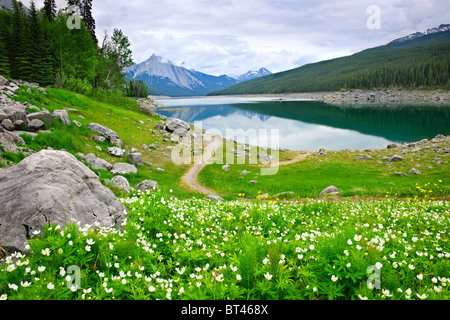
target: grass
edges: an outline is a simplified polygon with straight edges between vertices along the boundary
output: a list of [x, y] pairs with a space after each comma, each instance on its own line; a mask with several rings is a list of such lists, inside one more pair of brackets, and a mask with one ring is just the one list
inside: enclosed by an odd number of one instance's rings
[[[368, 198], [382, 198], [389, 194], [393, 196], [405, 198], [418, 196], [417, 186], [429, 185], [434, 186], [426, 196], [433, 198], [446, 197], [450, 192], [450, 187], [448, 183], [450, 176], [450, 168], [448, 162], [436, 167], [435, 157], [447, 157], [442, 153], [437, 153], [431, 148], [416, 153], [401, 154], [406, 159], [402, 162], [390, 163], [385, 158], [400, 152], [400, 149], [394, 150], [375, 150], [367, 153], [373, 157], [369, 160], [357, 161], [353, 160], [363, 152], [359, 151], [328, 152], [323, 155], [309, 155], [306, 160], [286, 166], [281, 166], [276, 175], [261, 175], [261, 166], [245, 164], [243, 165], [231, 164], [231, 171], [227, 172], [222, 169], [222, 165], [217, 164], [206, 167], [201, 173], [199, 179], [202, 184], [216, 191], [229, 199], [235, 198], [243, 194], [250, 199], [255, 199], [263, 191], [271, 196], [286, 192], [295, 192], [295, 198], [316, 198], [320, 196], [320, 192], [332, 184], [341, 190], [341, 197]], [[407, 173], [413, 168], [418, 168], [423, 175], [396, 176], [394, 172], [402, 172]], [[248, 182], [255, 179], [258, 183], [254, 186]], [[242, 170], [251, 171], [246, 175], [241, 175]], [[280, 161], [288, 157], [281, 155]]]
[[356, 202], [350, 201], [333, 202], [311, 201], [288, 203], [239, 200], [219, 203], [196, 199], [182, 200], [170, 200], [171, 193], [165, 191], [158, 193], [136, 193], [120, 200], [128, 207], [129, 217], [121, 231], [94, 226], [69, 225], [64, 228], [55, 225], [46, 227], [41, 234], [30, 241], [30, 255], [16, 254], [8, 256], [0, 269], [0, 297], [12, 300], [141, 300], [273, 300], [351, 300], [355, 299], [392, 300], [448, 300], [450, 275], [448, 240], [450, 214], [448, 201], [389, 200]]

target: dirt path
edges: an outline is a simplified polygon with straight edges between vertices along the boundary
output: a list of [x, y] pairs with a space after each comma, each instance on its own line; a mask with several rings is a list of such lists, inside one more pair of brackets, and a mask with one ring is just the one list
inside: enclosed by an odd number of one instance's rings
[[210, 144], [207, 145], [202, 155], [194, 157], [194, 166], [182, 177], [182, 181], [186, 184], [191, 188], [201, 193], [209, 195], [214, 195], [214, 192], [200, 185], [197, 180], [200, 173], [206, 165], [208, 165], [210, 161], [220, 146], [222, 146], [222, 138], [218, 137], [214, 137], [210, 136], [210, 141], [213, 140]]
[[[219, 137], [211, 137], [212, 142], [208, 145], [207, 145], [203, 154], [195, 157], [194, 159], [195, 163], [193, 167], [189, 169], [187, 173], [182, 177], [182, 182], [184, 183], [192, 189], [203, 194], [208, 195], [215, 195], [216, 193], [203, 186], [198, 183], [198, 177], [201, 171], [208, 165], [210, 161], [213, 157], [220, 146], [222, 146], [222, 139]], [[305, 160], [311, 153], [301, 154], [291, 160], [280, 162], [278, 166], [284, 166], [296, 163]]]

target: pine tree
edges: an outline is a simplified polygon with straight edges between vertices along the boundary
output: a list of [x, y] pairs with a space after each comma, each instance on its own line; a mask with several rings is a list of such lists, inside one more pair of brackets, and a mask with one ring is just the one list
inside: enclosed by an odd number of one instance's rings
[[96, 44], [97, 43], [98, 43], [95, 33], [96, 24], [92, 14], [92, 1], [94, 0], [81, 0], [81, 17], [85, 23], [85, 24], [87, 28], [90, 32], [92, 37]]
[[2, 32], [0, 32], [0, 75], [7, 76], [9, 76], [10, 72], [9, 58], [8, 49], [9, 35], [7, 31], [7, 27], [3, 17], [4, 16], [0, 15], [0, 30], [2, 30]]
[[56, 4], [55, 0], [44, 0], [44, 11], [47, 18], [50, 22], [55, 18], [56, 14]]
[[13, 79], [20, 79], [27, 80], [31, 72], [32, 67], [29, 60], [29, 48], [27, 43], [28, 35], [28, 29], [27, 22], [22, 3], [16, 0], [13, 0], [13, 8], [12, 33], [10, 53], [10, 74]]

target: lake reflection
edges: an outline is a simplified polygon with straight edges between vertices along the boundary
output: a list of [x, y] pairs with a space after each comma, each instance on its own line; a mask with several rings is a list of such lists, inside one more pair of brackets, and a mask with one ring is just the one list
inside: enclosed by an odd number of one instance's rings
[[264, 146], [271, 146], [270, 133], [278, 133], [271, 139], [277, 139], [280, 148], [293, 150], [314, 151], [323, 148], [330, 150], [352, 149], [357, 150], [385, 148], [389, 143], [402, 143], [416, 141], [426, 138], [430, 139], [439, 134], [450, 135], [450, 106], [375, 105], [365, 106], [336, 106], [317, 101], [276, 101], [270, 98], [236, 98], [209, 97], [205, 98], [173, 99], [162, 99], [157, 101], [167, 106], [156, 112], [167, 117], [178, 118], [191, 123], [201, 121], [202, 128], [226, 136], [227, 129], [235, 130], [240, 129], [245, 131], [267, 129], [270, 137], [258, 136], [257, 141], [237, 137], [236, 141]]

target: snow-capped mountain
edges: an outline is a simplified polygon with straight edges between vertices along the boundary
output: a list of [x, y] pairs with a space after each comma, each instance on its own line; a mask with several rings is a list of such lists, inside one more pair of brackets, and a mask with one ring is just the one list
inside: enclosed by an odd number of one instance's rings
[[147, 84], [152, 94], [159, 94], [171, 96], [187, 96], [204, 95], [217, 90], [223, 89], [238, 83], [238, 81], [225, 75], [219, 76], [214, 76], [177, 66], [170, 61], [154, 54], [148, 60], [138, 64], [134, 64], [132, 67], [125, 69], [126, 78], [140, 80]]
[[240, 82], [246, 81], [257, 78], [265, 76], [270, 75], [273, 73], [271, 72], [265, 68], [262, 68], [257, 71], [250, 71], [244, 74], [237, 77], [236, 79]]
[[189, 70], [181, 66], [177, 66], [169, 60], [153, 54], [148, 60], [125, 69], [125, 74], [127, 79], [141, 80], [146, 84], [152, 94], [172, 96], [201, 96], [216, 91], [224, 89], [241, 82], [266, 75], [271, 74], [267, 69], [263, 68], [255, 72], [250, 72], [237, 78], [233, 78], [226, 75], [216, 76], [210, 75], [193, 70]]
[[450, 24], [442, 24], [438, 27], [432, 28], [424, 32], [417, 32], [406, 36], [395, 40], [390, 43], [400, 43], [406, 41], [412, 40], [428, 35], [435, 33], [442, 32], [450, 30]]

